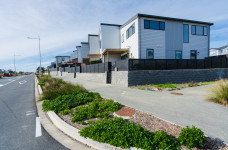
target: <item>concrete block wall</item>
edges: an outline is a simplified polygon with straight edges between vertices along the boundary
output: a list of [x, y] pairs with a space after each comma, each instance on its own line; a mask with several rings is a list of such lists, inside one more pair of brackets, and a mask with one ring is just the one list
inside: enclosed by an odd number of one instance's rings
[[228, 78], [228, 69], [186, 69], [184, 70], [160, 70], [148, 71], [144, 70], [140, 71], [132, 71], [128, 73], [128, 86], [140, 85], [149, 84], [156, 84], [175, 83], [180, 83], [195, 82], [199, 82], [212, 81], [223, 78]]
[[119, 85], [123, 86], [128, 87], [128, 71], [112, 71], [111, 84], [115, 85]]
[[107, 74], [108, 73], [76, 73], [76, 79], [79, 80], [81, 79], [82, 80], [92, 81], [106, 84]]

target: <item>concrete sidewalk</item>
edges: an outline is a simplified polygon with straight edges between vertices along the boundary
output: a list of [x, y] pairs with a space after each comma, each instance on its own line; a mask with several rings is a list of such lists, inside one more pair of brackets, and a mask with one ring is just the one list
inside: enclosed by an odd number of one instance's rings
[[202, 129], [205, 133], [207, 135], [211, 137], [220, 139], [226, 143], [228, 143], [228, 108], [224, 106], [203, 100], [207, 97], [209, 86], [204, 86], [188, 88], [182, 90], [177, 92], [183, 93], [185, 95], [173, 95], [168, 92], [160, 92], [146, 91], [124, 87], [104, 84], [82, 80], [78, 80], [73, 78], [73, 73], [68, 73], [61, 76], [52, 76], [55, 77], [61, 78], [66, 81], [83, 85], [87, 89], [91, 91], [100, 93], [102, 97], [110, 98], [123, 104], [136, 109], [140, 110], [144, 112], [149, 113], [155, 116], [185, 127], [185, 126], [190, 125], [188, 126], [194, 125], [197, 127]]

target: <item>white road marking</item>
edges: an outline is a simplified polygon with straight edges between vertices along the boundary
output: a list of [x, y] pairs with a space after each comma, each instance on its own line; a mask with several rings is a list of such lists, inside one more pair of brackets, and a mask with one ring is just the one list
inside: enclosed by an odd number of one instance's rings
[[25, 77], [23, 76], [19, 77], [15, 77], [15, 80], [13, 79], [6, 79], [10, 82], [3, 84], [2, 83], [0, 87], [2, 87], [9, 84], [19, 79]]
[[22, 80], [24, 81], [20, 81], [19, 84], [24, 84], [28, 81]]
[[36, 117], [36, 136], [34, 137], [40, 137], [42, 134], [41, 130], [40, 117]]
[[35, 115], [35, 113], [26, 113], [26, 116]]
[[5, 85], [0, 84], [0, 88], [1, 87]]

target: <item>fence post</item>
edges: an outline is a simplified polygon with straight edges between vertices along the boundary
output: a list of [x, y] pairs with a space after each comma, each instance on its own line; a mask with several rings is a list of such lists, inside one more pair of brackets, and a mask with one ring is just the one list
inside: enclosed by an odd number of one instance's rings
[[196, 70], [198, 67], [198, 62], [196, 58]]

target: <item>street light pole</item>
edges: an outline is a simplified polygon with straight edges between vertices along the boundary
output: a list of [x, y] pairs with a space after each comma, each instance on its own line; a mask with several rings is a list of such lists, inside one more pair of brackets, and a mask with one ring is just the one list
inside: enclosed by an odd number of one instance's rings
[[19, 55], [15, 55], [15, 52], [14, 55], [14, 70], [16, 75], [16, 69], [15, 60], [15, 56], [21, 56]]
[[40, 43], [40, 36], [37, 37], [39, 38], [35, 38], [27, 37], [29, 39], [38, 39], [39, 41], [39, 48], [40, 60], [40, 64], [39, 71], [39, 75], [41, 75], [41, 56]]

